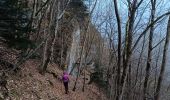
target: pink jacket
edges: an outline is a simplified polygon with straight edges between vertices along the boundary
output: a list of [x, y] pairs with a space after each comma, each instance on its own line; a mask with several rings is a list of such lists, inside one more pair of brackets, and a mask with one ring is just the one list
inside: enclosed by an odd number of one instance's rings
[[67, 72], [64, 72], [62, 78], [63, 82], [69, 82], [69, 76]]

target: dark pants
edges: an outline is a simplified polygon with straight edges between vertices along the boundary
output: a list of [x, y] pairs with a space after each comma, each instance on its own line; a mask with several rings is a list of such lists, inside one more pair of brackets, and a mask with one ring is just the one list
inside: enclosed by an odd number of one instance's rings
[[68, 82], [64, 82], [65, 91], [66, 95], [68, 92]]

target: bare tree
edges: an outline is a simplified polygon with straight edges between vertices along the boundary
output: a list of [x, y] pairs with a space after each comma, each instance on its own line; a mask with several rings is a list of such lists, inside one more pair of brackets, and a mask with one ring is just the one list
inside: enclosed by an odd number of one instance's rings
[[160, 95], [161, 87], [164, 75], [165, 71], [165, 68], [167, 60], [167, 53], [169, 44], [170, 34], [170, 16], [169, 18], [167, 28], [166, 38], [164, 46], [163, 54], [162, 65], [161, 63], [161, 68], [158, 80], [158, 82], [155, 95], [154, 99], [156, 100], [160, 100]]
[[[152, 61], [152, 49], [153, 51], [152, 46], [154, 31], [154, 26], [153, 24], [150, 28], [149, 40], [148, 51], [147, 63], [146, 68], [146, 72], [144, 84], [144, 88], [143, 92], [144, 94], [143, 99], [146, 100], [146, 96], [145, 98], [146, 94], [146, 93], [148, 90], [147, 91], [148, 86], [147, 88], [148, 82], [148, 81], [150, 73], [150, 69]], [[156, 10], [155, 6], [156, 8], [156, 1], [158, 0], [151, 0], [152, 9], [151, 10], [151, 22], [152, 24], [155, 18], [155, 14]]]
[[121, 30], [122, 32], [121, 25], [120, 17], [117, 4], [117, 0], [114, 0], [114, 5], [115, 9], [114, 7], [117, 21], [118, 31], [118, 57], [117, 70], [117, 85], [118, 85], [117, 88], [117, 100], [118, 100], [118, 98], [120, 93], [119, 88], [120, 88], [118, 84], [119, 84], [120, 84], [120, 78], [121, 64], [121, 46], [122, 42], [121, 44], [121, 36], [122, 38], [121, 34], [122, 34]]

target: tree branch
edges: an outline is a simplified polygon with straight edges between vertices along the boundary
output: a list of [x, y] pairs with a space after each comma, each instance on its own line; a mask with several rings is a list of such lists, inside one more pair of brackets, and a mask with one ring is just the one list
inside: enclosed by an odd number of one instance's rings
[[148, 25], [145, 29], [140, 35], [132, 48], [131, 52], [132, 51], [133, 51], [138, 44], [142, 37], [145, 35], [152, 25], [156, 24], [159, 20], [168, 15], [170, 15], [170, 11], [168, 12], [167, 12], [158, 17], [158, 18]]

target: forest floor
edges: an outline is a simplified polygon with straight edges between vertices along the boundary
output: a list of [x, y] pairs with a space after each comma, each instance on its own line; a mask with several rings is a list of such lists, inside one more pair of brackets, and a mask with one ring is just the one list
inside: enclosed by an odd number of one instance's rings
[[[22, 70], [16, 75], [10, 76], [8, 79], [8, 83], [7, 87], [9, 92], [9, 95], [12, 100], [106, 100], [104, 93], [94, 84], [86, 85], [85, 87], [85, 91], [83, 92], [82, 93], [83, 79], [81, 76], [79, 79], [77, 85], [76, 91], [72, 91], [74, 85], [75, 79], [75, 77], [71, 76], [70, 75], [69, 92], [68, 94], [65, 94], [63, 84], [60, 78], [62, 75], [63, 71], [58, 68], [57, 65], [51, 64], [48, 67], [48, 71], [49, 73], [45, 73], [45, 75], [41, 75], [38, 71], [38, 69], [37, 69], [40, 63], [39, 61], [35, 60], [29, 60], [22, 66]], [[55, 73], [55, 75], [51, 74], [50, 73]]]

